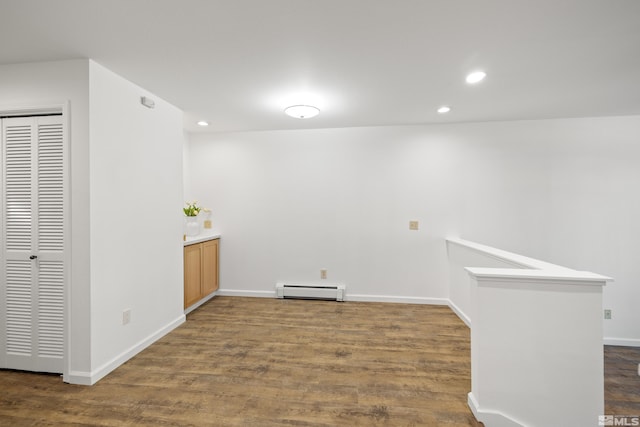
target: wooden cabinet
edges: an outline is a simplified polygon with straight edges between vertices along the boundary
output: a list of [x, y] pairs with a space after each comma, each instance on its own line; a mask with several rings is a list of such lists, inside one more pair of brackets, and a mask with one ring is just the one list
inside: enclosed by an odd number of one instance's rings
[[218, 289], [219, 285], [218, 280], [218, 273], [219, 239], [215, 239], [184, 246], [184, 307], [185, 309], [196, 303]]

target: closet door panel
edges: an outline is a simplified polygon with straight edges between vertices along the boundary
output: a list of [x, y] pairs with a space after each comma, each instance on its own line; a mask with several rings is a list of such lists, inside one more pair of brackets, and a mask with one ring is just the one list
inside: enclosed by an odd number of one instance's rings
[[31, 369], [33, 362], [33, 344], [35, 340], [33, 325], [34, 316], [33, 307], [33, 263], [29, 258], [33, 248], [33, 142], [35, 138], [35, 131], [32, 118], [2, 120], [3, 182], [3, 237], [2, 241], [3, 253], [3, 264], [2, 315], [0, 319], [2, 330], [2, 346], [4, 367], [15, 369]]
[[6, 299], [6, 352], [8, 356], [16, 357], [31, 357], [32, 353], [32, 343], [34, 337], [32, 323], [33, 314], [32, 309], [32, 301], [33, 297], [31, 273], [32, 269], [31, 262], [27, 261], [11, 260], [7, 260], [5, 273], [6, 287], [5, 295]]
[[64, 352], [64, 264], [59, 261], [43, 261], [39, 262], [38, 277], [37, 312], [38, 310], [37, 333], [38, 338], [37, 345], [37, 371], [56, 372], [60, 368], [60, 361], [63, 360]]
[[64, 353], [64, 285], [65, 281], [64, 258], [64, 211], [65, 191], [63, 127], [59, 116], [38, 118], [37, 127], [37, 180], [36, 233], [36, 240], [38, 257], [37, 268], [37, 281], [38, 287], [36, 309], [38, 313], [37, 328], [37, 371], [62, 372], [62, 364]]
[[64, 201], [63, 146], [62, 123], [50, 123], [44, 118], [38, 123], [37, 134], [38, 141], [37, 150], [37, 166], [38, 176], [37, 187], [38, 191], [37, 200], [37, 226], [38, 234], [37, 239], [39, 251], [46, 251], [58, 253], [62, 253], [64, 249]]
[[2, 297], [0, 313], [0, 367], [62, 373], [64, 357], [64, 342], [65, 226], [65, 159], [63, 129], [61, 116], [2, 119], [3, 185], [3, 230], [2, 243], [5, 287], [0, 286]]
[[5, 119], [3, 125], [4, 148], [5, 206], [5, 247], [8, 252], [30, 252], [32, 248], [32, 220], [33, 216], [32, 189], [33, 173], [32, 162], [32, 142], [35, 136], [31, 119]]

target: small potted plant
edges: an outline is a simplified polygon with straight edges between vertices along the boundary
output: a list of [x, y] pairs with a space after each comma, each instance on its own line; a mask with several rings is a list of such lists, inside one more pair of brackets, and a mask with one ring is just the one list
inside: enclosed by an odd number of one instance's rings
[[186, 207], [182, 208], [186, 219], [186, 236], [195, 236], [199, 234], [200, 230], [200, 226], [197, 217], [201, 209], [197, 204], [197, 199], [192, 202], [186, 202]]

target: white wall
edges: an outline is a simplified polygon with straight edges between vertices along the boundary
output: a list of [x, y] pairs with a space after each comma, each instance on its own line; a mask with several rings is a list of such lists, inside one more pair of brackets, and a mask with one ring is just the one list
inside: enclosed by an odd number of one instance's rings
[[636, 219], [640, 216], [640, 169], [637, 164], [640, 157], [640, 116], [595, 118], [458, 125], [455, 133], [467, 140], [467, 162], [471, 165], [474, 160], [482, 164], [469, 167], [469, 181], [465, 184], [463, 212], [465, 216], [460, 229], [461, 237], [579, 270], [586, 270], [612, 277], [616, 280], [604, 288], [603, 306], [613, 310], [613, 319], [604, 322], [604, 335], [608, 344], [640, 345], [640, 314], [634, 302], [640, 301], [640, 265], [637, 261], [637, 245], [640, 241], [640, 225]]
[[509, 276], [508, 270], [495, 269], [496, 273], [485, 273], [472, 279], [472, 306], [471, 351], [472, 391], [469, 395], [469, 404], [477, 419], [487, 426], [558, 426], [575, 427], [594, 426], [599, 415], [604, 414], [604, 358], [602, 346], [602, 319], [600, 315], [603, 282], [591, 280], [570, 279], [571, 273], [559, 280], [553, 279], [554, 271], [540, 271], [541, 276], [532, 278]]
[[[91, 299], [92, 381], [96, 380], [161, 335], [183, 321], [182, 230], [182, 159], [184, 140], [182, 111], [92, 61], [90, 65], [90, 128], [91, 154], [90, 158], [91, 230]], [[150, 96], [155, 102], [155, 109], [149, 109], [140, 104], [140, 96]], [[123, 310], [131, 309], [131, 323], [122, 325]]]
[[[616, 282], [604, 288], [604, 305], [613, 310], [613, 320], [604, 323], [605, 337], [623, 338], [640, 345], [640, 314], [632, 305], [640, 299], [640, 265], [632, 259], [640, 238], [640, 193], [635, 191], [640, 181], [640, 169], [634, 159], [640, 158], [640, 117], [615, 117], [400, 127], [383, 127], [190, 135], [187, 177], [191, 185], [185, 199], [197, 198], [213, 211], [213, 219], [223, 238], [221, 253], [221, 288], [272, 293], [276, 281], [319, 281], [319, 268], [328, 268], [329, 280], [347, 283], [348, 295], [391, 296], [427, 301], [447, 297], [448, 269], [444, 237], [457, 236], [579, 270], [588, 270], [616, 278]], [[420, 220], [420, 232], [408, 231], [408, 220]]]
[[488, 256], [481, 251], [470, 249], [464, 245], [457, 243], [455, 238], [452, 240], [447, 240], [447, 250], [449, 265], [449, 305], [464, 322], [470, 327], [472, 322], [471, 315], [472, 308], [471, 289], [471, 279], [468, 272], [465, 268], [469, 266], [493, 268], [522, 268], [522, 265], [498, 256]]
[[487, 426], [590, 425], [604, 409], [602, 290], [608, 278], [597, 274], [581, 272], [456, 238], [446, 239], [450, 265], [450, 297], [453, 307], [471, 328], [471, 391], [468, 402], [476, 418]]
[[[605, 322], [605, 336], [609, 338], [608, 343], [622, 345], [640, 345], [640, 264], [639, 260], [640, 238], [640, 117], [616, 118], [580, 122], [579, 134], [574, 138], [565, 137], [562, 145], [550, 147], [554, 154], [550, 161], [553, 174], [548, 211], [554, 213], [555, 219], [548, 225], [551, 238], [546, 241], [545, 252], [552, 261], [580, 270], [592, 270], [615, 278], [615, 282], [604, 288], [604, 307], [613, 309], [613, 319]], [[567, 134], [566, 129], [560, 131]]]
[[88, 60], [75, 60], [71, 61], [0, 65], [0, 111], [18, 108], [43, 106], [68, 102], [70, 119], [69, 124], [70, 161], [71, 225], [73, 232], [71, 236], [70, 304], [71, 308], [68, 319], [69, 331], [69, 350], [65, 374], [85, 373], [91, 370], [90, 335], [89, 240], [89, 68]]
[[[455, 154], [438, 139], [425, 142], [416, 128], [354, 128], [305, 131], [256, 132], [192, 137], [189, 154], [190, 198], [201, 200], [203, 205], [212, 209], [214, 225], [222, 232], [221, 265], [221, 287], [228, 290], [273, 291], [276, 281], [318, 282], [321, 268], [328, 269], [328, 282], [335, 281], [347, 284], [348, 296], [419, 298], [447, 298], [447, 264], [442, 235], [453, 231], [454, 218], [448, 214], [454, 211], [448, 185], [455, 175], [457, 160]], [[418, 232], [407, 229], [409, 220], [419, 220], [422, 228]]]
[[[71, 259], [68, 324], [69, 347], [65, 377], [72, 382], [90, 383], [98, 379], [182, 319], [182, 184], [182, 154], [184, 140], [182, 113], [174, 107], [89, 60], [73, 60], [56, 62], [0, 65], [0, 111], [68, 103], [68, 113], [70, 153]], [[156, 100], [156, 109], [149, 110], [139, 104], [139, 96], [150, 96]], [[132, 309], [132, 321], [125, 327], [121, 325], [123, 309]]]
[[189, 147], [187, 143], [186, 143], [189, 139], [189, 134], [185, 131], [183, 134], [183, 142], [184, 140], [182, 155], [183, 159], [183, 163], [182, 165], [185, 172], [183, 175], [183, 186], [184, 194], [190, 194], [191, 192], [190, 174], [186, 173], [187, 169], [189, 166], [189, 156], [188, 158], [189, 151]]

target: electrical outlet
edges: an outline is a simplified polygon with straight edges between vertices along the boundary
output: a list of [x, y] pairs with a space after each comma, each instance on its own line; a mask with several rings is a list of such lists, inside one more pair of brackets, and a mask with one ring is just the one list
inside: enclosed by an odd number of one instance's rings
[[323, 279], [327, 279], [327, 269], [321, 269], [320, 272], [320, 278]]
[[612, 310], [610, 309], [605, 309], [604, 312], [604, 319], [607, 320], [611, 320], [612, 318]]
[[419, 228], [419, 222], [417, 221], [410, 221], [409, 224], [409, 229], [412, 230], [418, 230]]
[[131, 317], [131, 310], [129, 309], [123, 311], [122, 322], [123, 325], [130, 323]]

